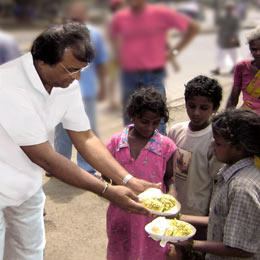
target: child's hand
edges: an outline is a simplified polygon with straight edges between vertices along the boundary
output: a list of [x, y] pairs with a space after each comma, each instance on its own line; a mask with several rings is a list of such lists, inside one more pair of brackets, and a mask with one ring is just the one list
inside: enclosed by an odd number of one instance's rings
[[170, 249], [168, 252], [166, 260], [182, 260], [182, 255], [181, 248], [173, 245], [172, 246], [171, 244]]
[[194, 241], [191, 237], [190, 239], [184, 241], [172, 242], [176, 248], [178, 247], [182, 248], [181, 247], [191, 250], [189, 249], [192, 249]]
[[162, 184], [160, 183], [154, 183], [148, 182], [144, 180], [133, 177], [128, 181], [127, 186], [128, 187], [133, 190], [136, 194], [138, 194], [144, 191], [149, 188], [156, 188], [160, 189], [162, 188]]

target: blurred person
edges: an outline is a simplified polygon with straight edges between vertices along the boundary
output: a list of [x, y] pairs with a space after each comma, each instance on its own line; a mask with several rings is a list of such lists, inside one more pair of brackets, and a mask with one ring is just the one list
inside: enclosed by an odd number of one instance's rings
[[[165, 99], [159, 91], [152, 87], [145, 88], [141, 88], [132, 94], [127, 105], [127, 112], [132, 120], [132, 124], [126, 126], [123, 131], [114, 135], [108, 142], [107, 147], [116, 160], [126, 169], [134, 175], [148, 181], [163, 183], [162, 192], [175, 195], [174, 190], [172, 185], [173, 181], [172, 160], [176, 147], [173, 141], [169, 138], [160, 134], [157, 129], [162, 117], [167, 122], [169, 115]], [[142, 260], [157, 259], [163, 260], [167, 258], [168, 246], [162, 248], [158, 242], [148, 237], [144, 229], [145, 225], [151, 221], [153, 217], [140, 216], [123, 211], [118, 207], [111, 203], [107, 211], [107, 233], [108, 237], [107, 256], [107, 260], [123, 260], [138, 259]]]
[[125, 6], [125, 0], [109, 0], [109, 7], [112, 14], [113, 14], [119, 10], [123, 7]]
[[238, 47], [240, 46], [239, 37], [239, 31], [240, 27], [239, 22], [239, 18], [235, 15], [234, 10], [235, 4], [231, 1], [227, 1], [224, 5], [224, 14], [222, 15], [218, 7], [216, 11], [215, 23], [217, 27], [217, 47], [216, 64], [216, 68], [211, 71], [214, 75], [218, 75], [221, 73], [221, 69], [224, 67], [226, 58], [230, 57], [232, 64], [231, 68], [230, 73], [233, 73], [234, 67], [238, 60]]
[[[133, 92], [142, 86], [147, 86], [151, 85], [157, 88], [166, 97], [164, 82], [166, 74], [165, 70], [166, 62], [173, 58], [183, 50], [190, 42], [199, 31], [199, 26], [196, 22], [185, 16], [165, 6], [148, 4], [146, 0], [130, 0], [128, 6], [117, 12], [112, 19], [110, 31], [113, 44], [122, 73], [121, 77], [123, 116], [125, 125], [131, 122], [127, 115], [125, 109], [126, 104], [129, 97]], [[182, 32], [180, 40], [172, 47], [168, 49], [167, 38], [167, 32], [171, 29], [175, 29]], [[166, 135], [166, 125], [162, 121], [158, 129], [161, 133]]]
[[[88, 22], [88, 7], [86, 3], [81, 1], [74, 1], [66, 6], [65, 13], [66, 19], [69, 21], [75, 21], [84, 24], [89, 31], [91, 40], [95, 50], [95, 56], [87, 69], [82, 72], [79, 81], [80, 88], [84, 107], [90, 121], [92, 131], [98, 136], [98, 132], [96, 120], [96, 102], [104, 99], [106, 86], [105, 87], [106, 75], [106, 65], [108, 58], [107, 51], [103, 37], [100, 31]], [[55, 130], [55, 139], [54, 144], [55, 150], [69, 159], [71, 159], [72, 153], [72, 142], [62, 124], [59, 124]], [[80, 167], [95, 175], [97, 171], [85, 161], [79, 153], [77, 153], [77, 162]], [[46, 173], [47, 176], [52, 176], [48, 173]]]
[[181, 5], [178, 5], [178, 11], [187, 15], [194, 19], [200, 20], [201, 18], [202, 20], [202, 10], [199, 2], [197, 1], [199, 0], [189, 0], [191, 1], [186, 1], [179, 4]]
[[[80, 89], [76, 80], [80, 78], [80, 74], [94, 57], [94, 52], [88, 31], [84, 25], [77, 23], [67, 23], [51, 27], [40, 34], [34, 41], [30, 52], [14, 60], [0, 66], [0, 142], [4, 149], [0, 149], [0, 167], [1, 171], [0, 194], [0, 259], [9, 260], [42, 260], [45, 243], [43, 212], [45, 197], [42, 188], [42, 172], [46, 170], [62, 181], [77, 187], [100, 195], [122, 208], [132, 212], [150, 215], [150, 211], [138, 203], [138, 198], [135, 194], [143, 191], [150, 186], [160, 188], [161, 184], [153, 184], [134, 177], [130, 174], [117, 162], [90, 128], [89, 120], [85, 112], [81, 96]], [[104, 175], [120, 185], [113, 186], [100, 180], [55, 151], [52, 146], [55, 126], [62, 122], [76, 148], [86, 160]]]
[[236, 108], [238, 103], [240, 95], [242, 91], [243, 104], [242, 107], [246, 109], [250, 109], [255, 111], [260, 115], [260, 69], [260, 25], [258, 25], [247, 34], [247, 41], [249, 45], [249, 49], [253, 59], [246, 59], [241, 61], [236, 65], [234, 73], [233, 86], [227, 102], [226, 108]]
[[[112, 50], [110, 52], [110, 57], [107, 68], [108, 68], [107, 91], [108, 105], [110, 110], [116, 110], [120, 107], [118, 101], [117, 89], [117, 85], [119, 77], [119, 65]], [[125, 6], [125, 0], [109, 0], [109, 8], [111, 16], [109, 16], [108, 20], [108, 24], [110, 24], [113, 15], [118, 11]]]
[[[17, 44], [14, 38], [9, 34], [0, 29], [0, 65], [4, 63], [14, 59], [20, 56], [21, 54], [21, 53]], [[4, 8], [2, 4], [0, 2], [0, 20], [1, 18], [1, 17], [4, 13]]]

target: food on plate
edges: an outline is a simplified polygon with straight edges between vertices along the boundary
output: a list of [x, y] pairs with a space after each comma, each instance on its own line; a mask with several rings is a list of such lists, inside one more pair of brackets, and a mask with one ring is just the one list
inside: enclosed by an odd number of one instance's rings
[[186, 222], [175, 219], [170, 219], [172, 220], [168, 220], [169, 224], [168, 229], [167, 227], [164, 233], [164, 236], [183, 237], [186, 237], [192, 235], [193, 231], [192, 226]]
[[160, 197], [154, 197], [142, 198], [142, 204], [149, 209], [154, 211], [161, 212], [166, 212], [170, 210], [176, 206], [176, 199], [172, 196], [168, 194], [164, 194], [162, 193]]
[[164, 218], [158, 217], [160, 218], [156, 218], [152, 223], [154, 224], [151, 226], [151, 232], [158, 235], [164, 235], [164, 234], [166, 230], [169, 226], [169, 225], [168, 221], [165, 221], [165, 218]]
[[195, 227], [188, 223], [177, 219], [167, 219], [164, 217], [158, 217], [151, 222], [149, 223], [145, 226], [145, 230], [149, 235], [151, 238], [157, 241], [160, 241], [160, 245], [163, 247], [165, 246], [167, 242], [172, 241], [170, 242], [183, 241], [187, 240], [195, 235], [196, 231]]

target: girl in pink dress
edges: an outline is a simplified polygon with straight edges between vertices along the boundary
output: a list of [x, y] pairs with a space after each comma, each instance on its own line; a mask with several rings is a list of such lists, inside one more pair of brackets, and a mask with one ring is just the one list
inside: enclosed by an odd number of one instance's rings
[[[171, 139], [159, 133], [157, 128], [161, 120], [168, 121], [169, 115], [165, 100], [160, 93], [153, 87], [140, 89], [130, 96], [129, 102], [127, 108], [127, 112], [133, 123], [132, 125], [126, 126], [122, 132], [113, 136], [107, 145], [108, 148], [117, 161], [131, 174], [135, 177], [156, 183], [162, 182], [162, 192], [175, 195], [175, 190], [172, 177], [172, 156], [177, 147]], [[129, 213], [120, 209], [114, 205], [110, 203], [107, 213], [107, 233], [108, 237], [107, 260], [162, 260], [167, 259], [169, 247], [162, 248], [159, 243], [150, 238], [144, 229], [145, 225], [150, 222], [154, 218]]]

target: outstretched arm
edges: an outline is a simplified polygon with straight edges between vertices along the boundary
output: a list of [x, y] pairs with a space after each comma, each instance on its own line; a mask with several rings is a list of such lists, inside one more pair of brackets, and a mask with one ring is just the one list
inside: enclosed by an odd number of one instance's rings
[[[59, 179], [67, 183], [72, 185], [101, 195], [105, 198], [109, 200], [121, 208], [132, 212], [147, 215], [151, 213], [139, 203], [137, 203], [138, 199], [136, 195], [132, 191], [126, 187], [122, 186], [113, 186], [109, 185], [107, 188], [105, 183], [88, 173], [66, 158], [53, 150], [52, 146], [47, 142], [39, 144], [28, 146], [22, 146], [21, 148], [30, 159], [31, 161], [52, 174]], [[95, 150], [92, 151], [95, 153]]]
[[[222, 256], [231, 256], [235, 257], [248, 258], [254, 256], [254, 254], [237, 248], [233, 248], [229, 246], [227, 246], [223, 243], [221, 242], [207, 241], [194, 240], [192, 248], [193, 250], [198, 251], [205, 253], [209, 253]], [[181, 215], [180, 219], [189, 223], [195, 226], [207, 226], [208, 224], [208, 219], [210, 219], [206, 216]], [[182, 242], [173, 243], [178, 247], [183, 247], [189, 249], [191, 245], [189, 241], [184, 241]]]
[[[193, 250], [198, 251], [205, 253], [210, 253], [216, 255], [222, 256], [226, 256], [244, 258], [248, 258], [254, 256], [254, 253], [251, 253], [237, 248], [233, 248], [229, 246], [227, 246], [223, 243], [221, 242], [207, 241], [203, 241], [195, 240], [192, 247]], [[191, 243], [189, 241], [174, 243], [176, 247], [177, 246], [188, 248], [190, 248], [190, 244]]]
[[[105, 146], [94, 134], [91, 130], [87, 131], [77, 132], [68, 130], [68, 133], [74, 145], [84, 159], [103, 175], [113, 180], [113, 182], [120, 185], [125, 177], [128, 173], [114, 158]], [[137, 193], [139, 193], [150, 187], [160, 188], [161, 184], [155, 184], [147, 182], [143, 180], [139, 179], [133, 177], [128, 181], [127, 186]]]

